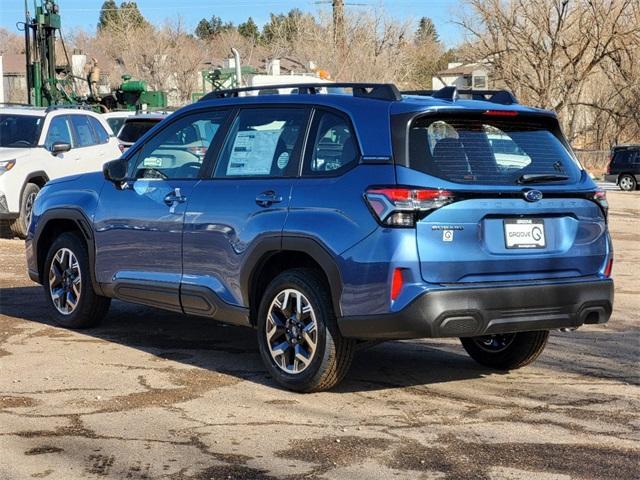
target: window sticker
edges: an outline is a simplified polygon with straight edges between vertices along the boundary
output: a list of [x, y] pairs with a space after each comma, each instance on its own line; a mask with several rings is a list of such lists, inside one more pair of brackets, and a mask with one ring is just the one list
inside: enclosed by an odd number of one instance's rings
[[162, 166], [162, 158], [156, 157], [150, 156], [152, 157], [148, 157], [143, 160], [143, 167], [148, 168], [157, 168]]
[[273, 161], [281, 130], [250, 130], [238, 132], [234, 142], [228, 164], [226, 175], [231, 176], [266, 175], [270, 174]]

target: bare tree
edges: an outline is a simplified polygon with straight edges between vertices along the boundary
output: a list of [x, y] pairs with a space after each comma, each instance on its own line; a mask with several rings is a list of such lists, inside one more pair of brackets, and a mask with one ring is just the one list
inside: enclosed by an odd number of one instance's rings
[[[508, 87], [527, 103], [557, 111], [561, 118], [565, 131], [570, 139], [588, 143], [588, 124], [597, 116], [603, 117], [603, 111], [589, 114], [589, 110], [617, 107], [598, 103], [606, 101], [603, 90], [627, 88], [616, 83], [611, 76], [629, 76], [631, 65], [639, 61], [637, 48], [640, 25], [637, 20], [637, 0], [590, 0], [570, 2], [566, 0], [541, 0], [534, 2], [526, 0], [467, 0], [471, 13], [459, 22], [470, 35], [470, 39], [463, 50], [469, 60], [484, 61], [491, 67], [495, 81]], [[619, 92], [609, 93], [609, 99], [620, 97]]]

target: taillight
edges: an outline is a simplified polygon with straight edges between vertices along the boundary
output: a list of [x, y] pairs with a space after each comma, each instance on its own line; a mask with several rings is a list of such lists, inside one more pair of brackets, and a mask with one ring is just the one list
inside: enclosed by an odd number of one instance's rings
[[609, 205], [606, 196], [606, 192], [603, 190], [596, 190], [592, 195], [592, 200], [599, 204], [599, 205], [603, 211], [605, 218], [609, 217], [608, 216], [608, 211]]
[[611, 172], [611, 166], [613, 159], [613, 155], [611, 155], [610, 154], [608, 163], [607, 165], [606, 174], [610, 174]]
[[415, 226], [416, 221], [422, 218], [431, 211], [441, 207], [454, 201], [454, 194], [447, 190], [400, 187], [372, 187], [366, 191], [365, 198], [371, 209], [382, 224], [394, 227], [411, 227]]
[[610, 277], [611, 277], [613, 265], [613, 261], [614, 261], [613, 255], [611, 255], [608, 260], [603, 273], [605, 277], [609, 278]]

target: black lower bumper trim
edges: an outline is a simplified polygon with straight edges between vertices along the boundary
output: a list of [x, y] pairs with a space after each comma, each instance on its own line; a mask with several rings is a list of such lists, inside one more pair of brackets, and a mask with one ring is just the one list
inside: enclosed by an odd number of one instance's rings
[[466, 337], [490, 334], [578, 327], [584, 324], [606, 323], [611, 315], [613, 300], [613, 282], [610, 278], [597, 280], [567, 283], [465, 288], [430, 291], [422, 294], [401, 311], [382, 315], [343, 317], [338, 320], [340, 331], [344, 337], [363, 339], [400, 339], [434, 337]]

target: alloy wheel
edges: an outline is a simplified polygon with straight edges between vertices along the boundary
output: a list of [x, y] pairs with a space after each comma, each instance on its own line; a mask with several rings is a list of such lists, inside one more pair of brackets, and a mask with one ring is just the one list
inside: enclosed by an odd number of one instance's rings
[[633, 187], [633, 183], [631, 178], [627, 174], [620, 179], [620, 183], [619, 184], [621, 189], [626, 191], [630, 191]]
[[62, 248], [57, 251], [52, 260], [49, 272], [49, 290], [52, 301], [56, 309], [63, 315], [69, 315], [75, 311], [79, 302], [81, 294], [82, 280], [81, 272], [78, 260], [74, 253], [69, 248]]
[[315, 355], [318, 343], [318, 329], [315, 311], [307, 298], [299, 291], [295, 289], [285, 289], [276, 295], [271, 303], [268, 311], [265, 332], [267, 343], [271, 357], [277, 366], [283, 371], [289, 374], [298, 374], [302, 372], [309, 366]]
[[504, 334], [488, 335], [474, 338], [473, 340], [480, 349], [492, 353], [496, 353], [504, 351], [512, 344], [516, 335], [514, 332], [509, 334]]
[[27, 196], [25, 203], [25, 218], [26, 228], [28, 229], [29, 226], [31, 221], [32, 215], [33, 207], [37, 194], [38, 193], [32, 193]]

